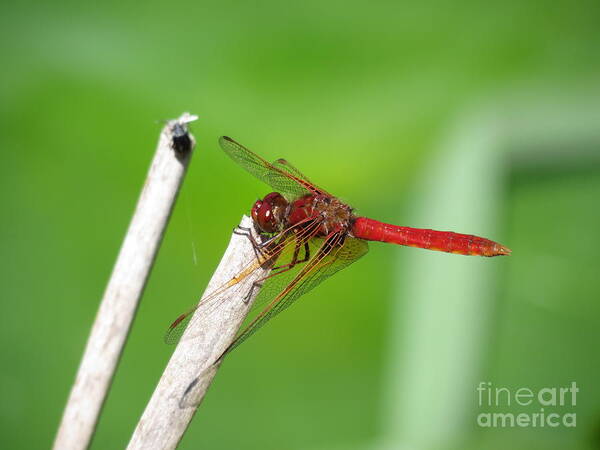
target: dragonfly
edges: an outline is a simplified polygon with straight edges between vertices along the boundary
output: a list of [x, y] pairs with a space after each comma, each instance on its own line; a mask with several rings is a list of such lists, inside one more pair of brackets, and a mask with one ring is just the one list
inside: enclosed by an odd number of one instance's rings
[[250, 230], [237, 228], [234, 232], [246, 235], [251, 241], [257, 257], [229, 281], [208, 295], [198, 304], [175, 320], [167, 330], [165, 341], [171, 344], [179, 340], [194, 313], [211, 314], [224, 299], [221, 294], [261, 267], [271, 268], [268, 275], [255, 282], [252, 288], [260, 289], [251, 310], [246, 324], [223, 353], [219, 360], [242, 343], [275, 316], [286, 309], [299, 298], [336, 273], [352, 264], [368, 252], [368, 241], [376, 241], [456, 254], [490, 257], [511, 254], [509, 248], [491, 240], [474, 235], [393, 225], [356, 215], [353, 208], [315, 184], [285, 159], [269, 162], [227, 136], [219, 138], [220, 147], [230, 158], [255, 177], [269, 185], [275, 190], [255, 202], [251, 209], [251, 216], [260, 240], [254, 239]]

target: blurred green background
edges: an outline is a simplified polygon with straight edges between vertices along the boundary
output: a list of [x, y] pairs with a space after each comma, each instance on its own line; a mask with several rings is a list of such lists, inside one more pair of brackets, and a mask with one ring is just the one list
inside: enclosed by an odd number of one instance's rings
[[[200, 296], [240, 217], [269, 189], [235, 166], [217, 147], [217, 136], [228, 134], [268, 159], [285, 157], [327, 189], [354, 205], [361, 214], [402, 225], [450, 229], [487, 236], [513, 248], [511, 258], [472, 259], [374, 243], [368, 256], [318, 288], [227, 358], [180, 448], [235, 449], [463, 448], [564, 449], [600, 449], [599, 272], [597, 234], [600, 224], [599, 124], [600, 96], [600, 6], [597, 1], [509, 2], [190, 2], [4, 2], [0, 7], [0, 44], [3, 66], [0, 76], [2, 235], [0, 342], [0, 447], [8, 449], [50, 447], [91, 325], [152, 156], [162, 120], [190, 111], [201, 116], [193, 126], [198, 146], [129, 339], [92, 447], [98, 449], [124, 448], [172, 350], [161, 342], [165, 327]], [[483, 323], [477, 314], [455, 314], [444, 323], [463, 331], [480, 344], [469, 364], [460, 363], [461, 372], [435, 371], [436, 389], [422, 381], [417, 406], [423, 419], [408, 405], [397, 413], [404, 396], [393, 393], [397, 382], [410, 393], [413, 378], [430, 379], [414, 368], [460, 360], [463, 350], [423, 352], [407, 330], [422, 329], [434, 349], [448, 340], [441, 330], [405, 318], [418, 297], [410, 295], [413, 272], [435, 285], [438, 261], [467, 268], [474, 278], [486, 265], [481, 302], [489, 307]], [[484, 428], [476, 427], [478, 381], [510, 388], [579, 385], [577, 428]], [[476, 174], [483, 185], [472, 190], [476, 200], [457, 197], [427, 213], [425, 191], [442, 192], [471, 173], [425, 178], [434, 161], [443, 161], [448, 136], [459, 135], [477, 150], [477, 119], [481, 116], [493, 135], [495, 122], [504, 124], [492, 147], [497, 163]], [[451, 417], [435, 414], [438, 397], [460, 392], [449, 414], [466, 418], [451, 427], [452, 440], [439, 432]], [[543, 129], [515, 141], [509, 121], [516, 109], [515, 128], [555, 117], [550, 140]], [[453, 298], [432, 298], [447, 311], [457, 311]], [[475, 125], [462, 133], [456, 125], [468, 116]], [[491, 194], [484, 185], [489, 172], [497, 182]], [[458, 210], [470, 212], [454, 222], [450, 217]], [[474, 380], [458, 390], [456, 380]]]

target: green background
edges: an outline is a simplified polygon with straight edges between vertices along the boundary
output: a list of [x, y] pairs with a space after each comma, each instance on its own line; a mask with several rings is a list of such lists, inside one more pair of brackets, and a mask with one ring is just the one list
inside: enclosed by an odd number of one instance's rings
[[[156, 122], [189, 111], [201, 117], [192, 127], [199, 144], [140, 307], [93, 444], [93, 449], [124, 448], [172, 350], [161, 342], [166, 326], [199, 297], [242, 214], [269, 189], [230, 162], [217, 146], [217, 137], [227, 133], [268, 159], [283, 157], [366, 215], [402, 225], [440, 227], [435, 223], [405, 223], [419, 193], [417, 187], [446, 129], [471, 106], [518, 92], [539, 91], [546, 101], [576, 92], [592, 105], [600, 100], [600, 7], [597, 1], [507, 2], [197, 2], [105, 2], [3, 3], [0, 7], [0, 128], [2, 219], [0, 347], [0, 448], [46, 448], [51, 445], [92, 321], [146, 173], [161, 125]], [[412, 249], [373, 244], [369, 256], [326, 282], [233, 353], [223, 366], [180, 448], [237, 449], [297, 449], [376, 448], [384, 429], [390, 309], [411, 300], [395, 294], [396, 276]], [[600, 448], [599, 323], [598, 231], [600, 227], [600, 167], [596, 162], [549, 169], [534, 164], [511, 172], [493, 237], [514, 249], [511, 258], [478, 261], [499, 266], [494, 309], [481, 379], [512, 387], [561, 386], [576, 380], [581, 388], [577, 429], [479, 429], [473, 420], [458, 432], [465, 438], [460, 448]], [[598, 140], [586, 143], [588, 154], [598, 155]], [[455, 230], [488, 236], [490, 229]], [[402, 436], [389, 447], [402, 448]]]

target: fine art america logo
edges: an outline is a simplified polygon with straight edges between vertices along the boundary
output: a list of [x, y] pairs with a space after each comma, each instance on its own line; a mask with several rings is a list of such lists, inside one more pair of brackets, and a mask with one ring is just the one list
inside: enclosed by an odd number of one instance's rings
[[[479, 407], [488, 411], [478, 414], [477, 423], [480, 427], [491, 428], [518, 427], [576, 427], [576, 413], [571, 411], [576, 405], [578, 389], [576, 382], [572, 382], [570, 386], [562, 387], [545, 387], [537, 390], [524, 387], [513, 389], [493, 386], [491, 382], [480, 382], [476, 389], [478, 393]], [[508, 410], [518, 412], [508, 412]]]

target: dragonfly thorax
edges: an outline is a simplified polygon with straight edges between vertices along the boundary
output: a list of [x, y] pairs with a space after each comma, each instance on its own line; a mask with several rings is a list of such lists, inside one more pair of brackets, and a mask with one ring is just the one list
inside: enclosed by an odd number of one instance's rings
[[309, 221], [310, 224], [320, 223], [315, 236], [325, 236], [332, 232], [344, 231], [349, 229], [352, 218], [352, 209], [347, 205], [343, 203], [336, 198], [325, 195], [314, 195], [310, 194], [302, 197], [291, 203], [287, 220], [287, 225], [291, 226], [303, 221]]

